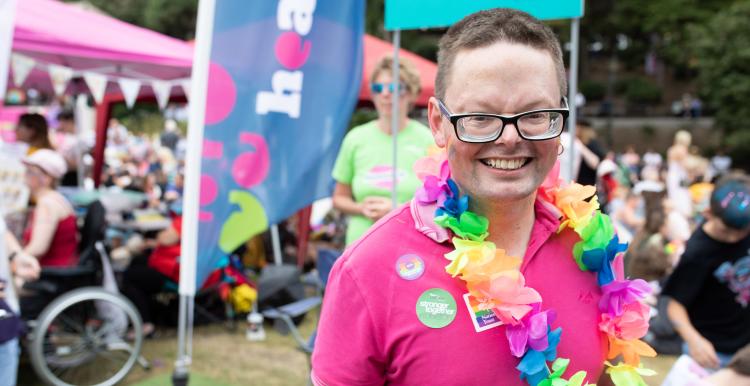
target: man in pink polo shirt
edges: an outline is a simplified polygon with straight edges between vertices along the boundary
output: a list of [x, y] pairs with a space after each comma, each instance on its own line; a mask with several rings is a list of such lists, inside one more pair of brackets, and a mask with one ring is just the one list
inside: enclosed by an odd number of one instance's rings
[[[506, 9], [495, 9], [471, 14], [450, 28], [439, 44], [436, 96], [429, 101], [428, 118], [436, 145], [446, 150], [452, 178], [462, 193], [470, 197], [468, 209], [489, 219], [489, 240], [512, 256], [524, 257], [520, 268], [528, 287], [535, 289], [544, 300], [544, 305], [556, 311], [555, 327], [562, 327], [564, 334], [557, 348], [557, 357], [571, 359], [564, 378], [585, 369], [587, 382], [596, 382], [602, 372], [608, 341], [599, 331], [601, 294], [595, 275], [579, 270], [571, 251], [579, 236], [567, 229], [558, 234], [559, 214], [537, 198], [537, 191], [554, 164], [561, 149], [559, 138], [567, 111], [565, 74], [559, 42], [548, 27], [524, 12]], [[504, 324], [500, 326], [491, 311], [482, 311], [468, 299], [466, 283], [446, 273], [446, 254], [454, 249], [449, 232], [434, 223], [436, 204], [426, 206], [415, 201], [383, 218], [339, 259], [330, 275], [312, 360], [312, 380], [315, 385], [525, 385], [517, 368], [519, 360], [511, 354]], [[552, 117], [541, 132], [531, 129], [544, 117]]]

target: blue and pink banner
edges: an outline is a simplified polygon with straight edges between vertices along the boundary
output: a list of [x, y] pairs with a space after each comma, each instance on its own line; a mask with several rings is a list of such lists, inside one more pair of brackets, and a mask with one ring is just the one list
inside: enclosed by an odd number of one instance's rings
[[331, 170], [357, 98], [361, 79], [364, 1], [304, 0], [251, 1], [241, 0], [220, 0], [216, 3], [208, 82], [200, 186], [197, 270], [196, 282], [199, 286], [220, 261], [252, 237], [317, 199], [331, 194]]

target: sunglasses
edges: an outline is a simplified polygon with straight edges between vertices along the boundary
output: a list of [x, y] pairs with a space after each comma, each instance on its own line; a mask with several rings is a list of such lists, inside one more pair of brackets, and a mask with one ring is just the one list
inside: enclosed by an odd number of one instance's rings
[[371, 83], [371, 92], [374, 94], [381, 94], [387, 89], [390, 94], [395, 93], [397, 87], [399, 94], [404, 94], [406, 91], [406, 85], [403, 83]]

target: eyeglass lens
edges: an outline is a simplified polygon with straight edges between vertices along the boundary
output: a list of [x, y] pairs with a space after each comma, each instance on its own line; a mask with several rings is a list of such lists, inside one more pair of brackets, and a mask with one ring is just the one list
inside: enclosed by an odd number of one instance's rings
[[[539, 139], [557, 136], [562, 127], [564, 120], [563, 114], [558, 112], [530, 112], [529, 114], [523, 115], [516, 120], [516, 124], [523, 137], [534, 139]], [[460, 133], [464, 137], [471, 140], [479, 140], [496, 137], [503, 127], [503, 120], [497, 117], [477, 115], [464, 117], [458, 120], [457, 124]]]

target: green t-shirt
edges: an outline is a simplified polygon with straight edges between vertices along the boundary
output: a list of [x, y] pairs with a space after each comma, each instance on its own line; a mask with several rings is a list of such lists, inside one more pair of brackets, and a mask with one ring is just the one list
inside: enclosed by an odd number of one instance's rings
[[[355, 202], [360, 202], [369, 196], [391, 197], [392, 179], [392, 136], [386, 134], [378, 128], [377, 121], [372, 121], [352, 129], [344, 139], [332, 173], [333, 178], [340, 183], [351, 186]], [[405, 128], [398, 134], [397, 141], [397, 197], [400, 204], [411, 199], [414, 193], [421, 183], [416, 177], [412, 169], [414, 162], [426, 155], [427, 150], [434, 142], [429, 128], [411, 119]], [[347, 246], [358, 239], [373, 223], [363, 215], [350, 216], [347, 230], [346, 241]]]

